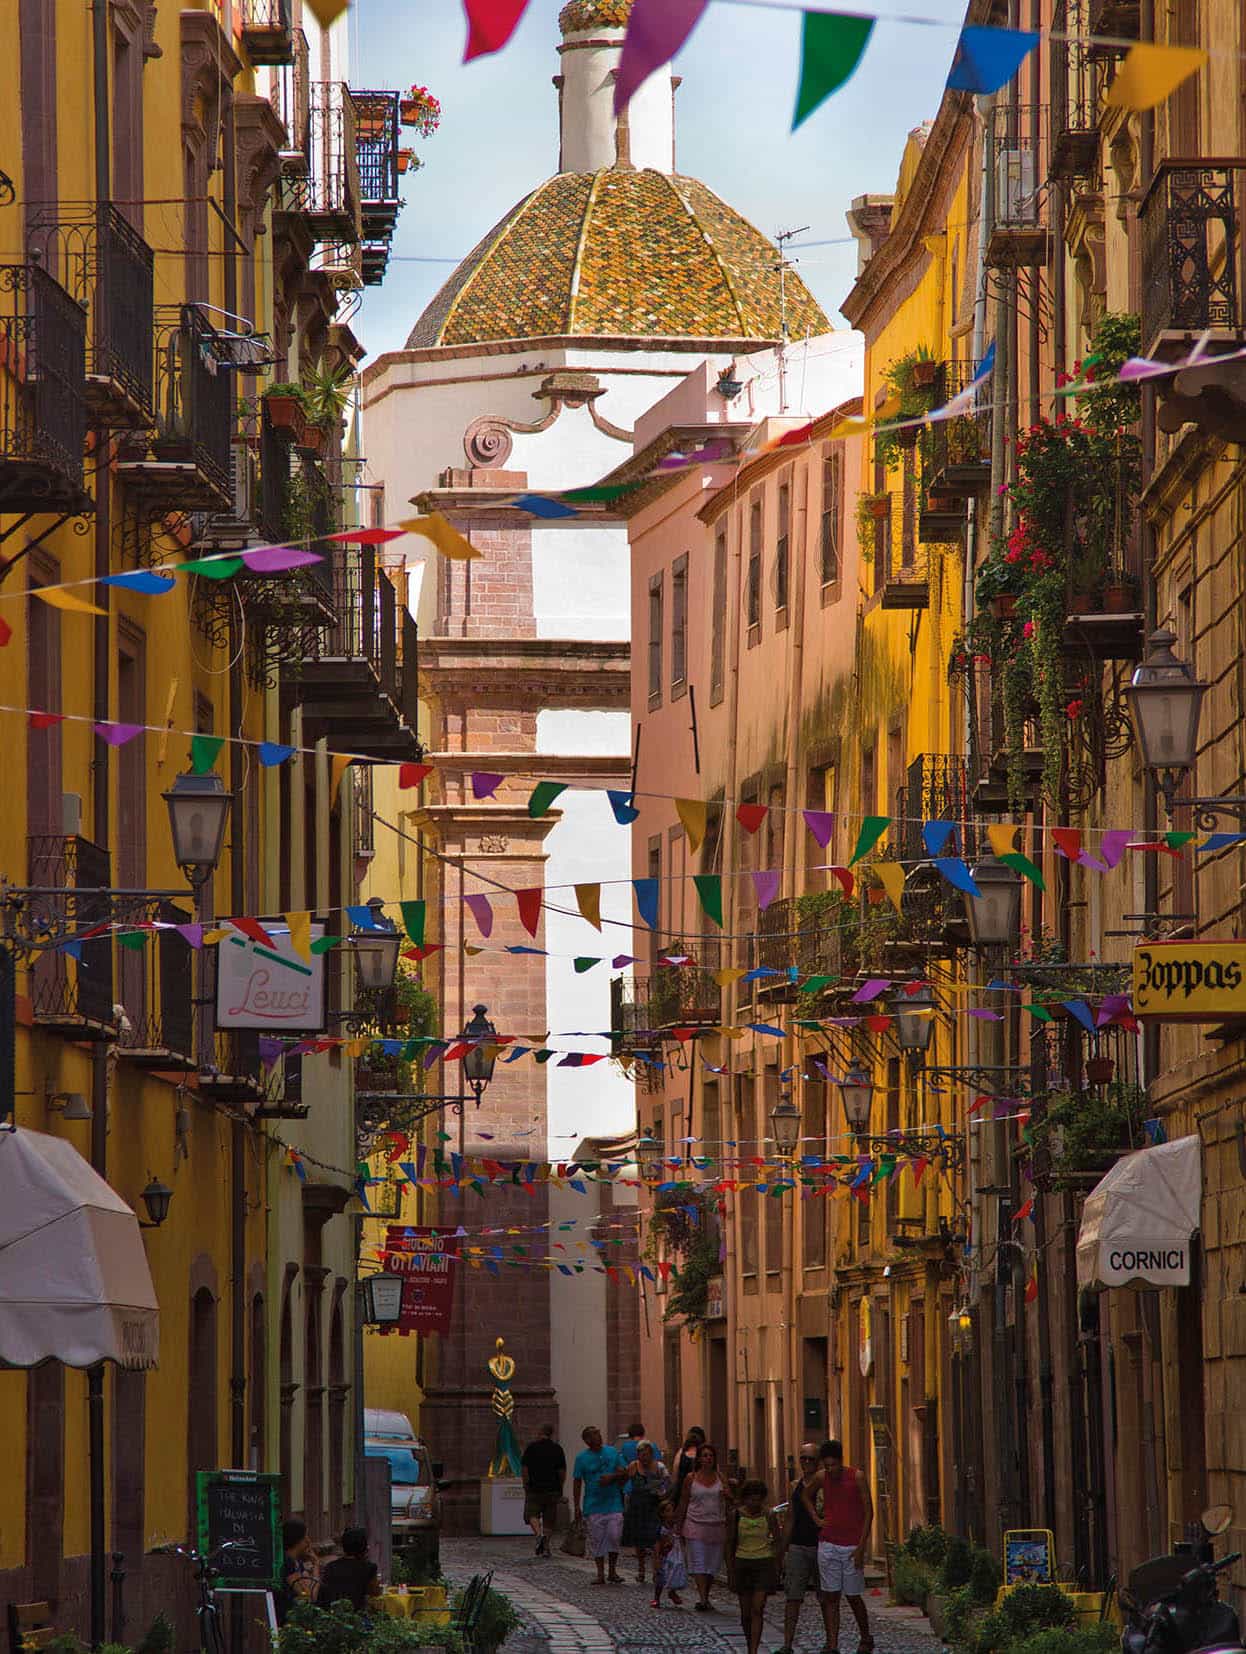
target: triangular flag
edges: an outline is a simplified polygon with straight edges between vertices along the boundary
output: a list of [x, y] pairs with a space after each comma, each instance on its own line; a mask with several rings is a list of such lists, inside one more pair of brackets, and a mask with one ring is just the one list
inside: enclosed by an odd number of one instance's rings
[[621, 825], [628, 825], [638, 818], [639, 812], [632, 804], [632, 793], [613, 790], [607, 790], [607, 794], [616, 822]]
[[32, 729], [41, 730], [49, 728], [64, 721], [65, 715], [61, 714], [32, 710], [29, 714], [29, 724]]
[[440, 554], [452, 560], [477, 560], [482, 554], [440, 513], [434, 512], [427, 516], [404, 520], [398, 525], [408, 532], [420, 535], [430, 540]]
[[526, 492], [509, 502], [513, 508], [524, 511], [531, 516], [544, 520], [555, 520], [572, 518], [578, 515], [574, 506], [547, 496]]
[[746, 832], [752, 834], [756, 833], [764, 821], [768, 813], [768, 807], [757, 803], [740, 803], [735, 811], [736, 819]]
[[686, 834], [690, 853], [695, 854], [704, 840], [707, 825], [708, 807], [705, 801], [676, 798], [675, 808]]
[[196, 734], [191, 738], [191, 772], [197, 775], [205, 775], [212, 771], [218, 756], [224, 744], [224, 737]]
[[1052, 831], [1052, 838], [1056, 848], [1060, 854], [1070, 861], [1077, 861], [1082, 853], [1082, 835], [1080, 829], [1065, 827], [1054, 827]]
[[614, 86], [614, 113], [616, 117], [626, 108], [632, 97], [649, 76], [671, 60], [682, 47], [705, 11], [709, 0], [634, 0], [631, 10]]
[[825, 13], [806, 12], [803, 18], [801, 75], [793, 121], [793, 131], [832, 93], [848, 81], [854, 72], [867, 46], [874, 24], [875, 18]]
[[1025, 1289], [1024, 1298], [1026, 1303], [1036, 1302], [1039, 1296], [1039, 1285], [1037, 1273], [1033, 1273], [1029, 1276]]
[[987, 835], [993, 854], [1001, 859], [1014, 851], [1017, 828], [1015, 824], [994, 824], [986, 826]]
[[956, 888], [976, 898], [980, 897], [981, 891], [973, 879], [969, 869], [964, 861], [957, 857], [937, 857], [934, 862], [936, 869]]
[[252, 572], [267, 575], [291, 571], [298, 568], [320, 563], [324, 560], [320, 555], [300, 548], [267, 546], [243, 551], [241, 555], [243, 562]]
[[337, 807], [343, 776], [353, 762], [353, 758], [349, 755], [335, 753], [330, 755], [330, 775], [331, 807]]
[[1000, 856], [1000, 860], [1034, 883], [1041, 890], [1046, 891], [1045, 881], [1038, 866], [1029, 858], [1018, 852], [1010, 852]]
[[105, 577], [100, 584], [148, 595], [161, 595], [172, 589], [176, 583], [174, 577], [162, 575], [148, 570], [136, 570]]
[[599, 957], [576, 956], [573, 960], [573, 966], [576, 974], [582, 974], [602, 962]]
[[99, 615], [106, 614], [105, 610], [59, 587], [32, 587], [29, 593], [49, 606], [68, 612]]
[[409, 790], [419, 786], [433, 771], [433, 766], [427, 764], [409, 763], [399, 765], [398, 784], [399, 790]]
[[714, 981], [719, 987], [724, 988], [731, 986], [746, 974], [744, 967], [725, 967], [712, 973]]
[[778, 895], [782, 874], [777, 869], [751, 872], [758, 911], [765, 911]]
[[311, 956], [310, 936], [311, 920], [310, 912], [293, 912], [284, 915], [290, 934], [290, 944], [293, 951], [305, 960], [310, 960]]
[[94, 732], [109, 746], [116, 748], [124, 745], [144, 732], [145, 726], [138, 724], [106, 723], [98, 723], [94, 725]]
[[590, 883], [577, 883], [574, 888], [580, 915], [598, 930], [601, 931], [601, 885], [597, 882]]
[[272, 939], [255, 918], [251, 917], [231, 918], [228, 922], [244, 936], [255, 943], [274, 949], [275, 945]]
[[651, 929], [656, 929], [658, 922], [658, 911], [660, 887], [658, 878], [641, 878], [632, 881], [636, 899], [637, 909], [643, 922]]
[[538, 819], [546, 814], [554, 802], [566, 790], [566, 785], [543, 780], [536, 785], [528, 801], [528, 812], [531, 819]]
[[488, 897], [483, 894], [464, 895], [463, 902], [472, 914], [481, 935], [487, 938], [491, 934], [493, 922], [492, 906]]
[[871, 871], [876, 875], [886, 891], [888, 898], [897, 912], [901, 912], [901, 900], [905, 882], [905, 871], [903, 865], [897, 862], [880, 862], [873, 865]]
[[1148, 110], [1164, 100], [1183, 82], [1202, 68], [1208, 60], [1208, 53], [1201, 48], [1143, 43], [1131, 47], [1108, 89], [1105, 99], [1106, 105], [1136, 112]]
[[322, 29], [328, 29], [347, 9], [349, 0], [305, 0]]
[[421, 899], [400, 902], [400, 907], [404, 928], [412, 944], [418, 948], [423, 947], [425, 940], [427, 906], [426, 901]]
[[469, 27], [465, 56], [465, 62], [495, 52], [508, 42], [524, 13], [529, 0], [463, 0]]
[[399, 528], [369, 527], [353, 527], [322, 537], [329, 542], [362, 545], [373, 545], [384, 544], [401, 537], [405, 531]]
[[261, 765], [265, 767], [274, 767], [283, 763], [293, 756], [296, 749], [292, 746], [266, 741], [258, 744], [258, 753]]
[[241, 557], [229, 557], [211, 556], [203, 558], [187, 560], [177, 565], [177, 572], [183, 574], [196, 574], [202, 577], [217, 580], [223, 580], [233, 577], [243, 566]]
[[834, 816], [831, 812], [811, 810], [803, 810], [802, 815], [804, 822], [820, 848], [825, 849], [829, 843], [834, 829]]
[[998, 27], [966, 26], [962, 30], [947, 82], [947, 89], [989, 96], [1006, 84], [1039, 41], [1039, 33]]
[[883, 816], [866, 816], [863, 821], [854, 851], [850, 859], [849, 866], [853, 865], [867, 854], [878, 842], [890, 824], [890, 818]]
[[719, 874], [697, 874], [692, 877], [702, 907], [706, 914], [718, 927], [722, 929], [723, 917], [722, 880]]
[[525, 929], [531, 936], [536, 937], [540, 920], [543, 893], [541, 887], [516, 890], [515, 895], [520, 919]]
[[955, 823], [951, 822], [931, 820], [924, 823], [922, 827], [922, 835], [923, 843], [928, 854], [933, 857], [939, 855], [944, 849], [955, 830]]
[[472, 793], [475, 800], [480, 801], [491, 799], [504, 778], [503, 774], [495, 772], [472, 772], [470, 778]]

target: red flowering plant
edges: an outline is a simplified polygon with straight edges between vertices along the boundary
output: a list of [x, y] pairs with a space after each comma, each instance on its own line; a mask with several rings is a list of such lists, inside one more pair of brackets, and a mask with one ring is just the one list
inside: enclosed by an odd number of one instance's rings
[[442, 105], [426, 86], [414, 85], [400, 99], [400, 118], [403, 126], [411, 127], [423, 137], [429, 137], [438, 129], [442, 115]]

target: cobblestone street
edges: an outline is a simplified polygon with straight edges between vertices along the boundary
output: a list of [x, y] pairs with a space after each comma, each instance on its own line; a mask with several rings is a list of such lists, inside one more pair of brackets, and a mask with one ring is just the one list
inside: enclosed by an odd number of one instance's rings
[[[476, 1572], [494, 1570], [494, 1584], [512, 1598], [525, 1617], [525, 1626], [506, 1643], [506, 1654], [606, 1654], [610, 1651], [693, 1650], [713, 1654], [742, 1654], [744, 1646], [734, 1599], [721, 1584], [714, 1593], [715, 1612], [704, 1616], [692, 1610], [695, 1592], [686, 1591], [683, 1609], [650, 1609], [650, 1587], [636, 1584], [634, 1558], [624, 1559], [620, 1567], [626, 1584], [614, 1587], [596, 1588], [594, 1564], [556, 1552], [552, 1559], [536, 1559], [530, 1539], [522, 1538], [443, 1539], [442, 1560], [444, 1571], [458, 1585]], [[890, 1608], [881, 1594], [868, 1599], [879, 1654], [938, 1654], [939, 1644], [915, 1610]], [[815, 1598], [809, 1597], [803, 1610], [796, 1646], [799, 1654], [817, 1654], [825, 1645]], [[764, 1647], [767, 1653], [782, 1646], [782, 1597], [770, 1598]], [[840, 1638], [845, 1654], [853, 1654], [857, 1640], [855, 1627], [846, 1625]]]

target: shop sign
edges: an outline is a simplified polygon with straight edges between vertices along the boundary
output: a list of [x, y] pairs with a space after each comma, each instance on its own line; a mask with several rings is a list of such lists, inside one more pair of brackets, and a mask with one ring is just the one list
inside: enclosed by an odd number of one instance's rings
[[725, 1301], [724, 1280], [722, 1276], [713, 1277], [708, 1281], [705, 1318], [711, 1320], [724, 1318], [726, 1314]]
[[413, 1333], [446, 1333], [450, 1330], [454, 1293], [454, 1269], [459, 1267], [457, 1238], [428, 1227], [390, 1225], [387, 1229], [383, 1259], [386, 1270], [403, 1278], [403, 1292], [398, 1330], [403, 1335]]
[[[313, 953], [306, 960], [294, 948], [282, 921], [273, 921], [269, 931], [272, 947], [231, 935], [217, 947], [216, 1023], [219, 1027], [273, 1032], [322, 1032], [325, 1026], [324, 991], [325, 955]], [[326, 931], [323, 923], [312, 923], [308, 939], [313, 942], [322, 939]]]
[[1132, 1005], [1136, 1016], [1167, 1022], [1216, 1022], [1246, 1015], [1246, 940], [1203, 943], [1182, 941], [1141, 944], [1134, 949]]

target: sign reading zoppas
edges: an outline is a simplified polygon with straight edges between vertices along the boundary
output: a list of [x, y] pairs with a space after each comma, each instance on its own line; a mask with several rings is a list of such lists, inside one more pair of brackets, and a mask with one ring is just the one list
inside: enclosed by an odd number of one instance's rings
[[1246, 941], [1147, 943], [1134, 948], [1132, 1006], [1137, 1016], [1164, 1021], [1216, 1021], [1246, 1015]]

